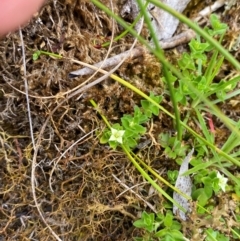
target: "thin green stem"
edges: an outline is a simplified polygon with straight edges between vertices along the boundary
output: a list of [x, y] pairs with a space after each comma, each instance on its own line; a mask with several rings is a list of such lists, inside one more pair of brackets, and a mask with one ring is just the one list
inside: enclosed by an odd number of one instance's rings
[[[175, 115], [176, 127], [178, 140], [181, 141], [182, 139], [182, 128], [180, 122], [180, 115], [177, 103], [174, 92], [169, 73], [168, 67], [163, 62], [163, 73], [165, 77], [168, 87], [170, 94], [171, 100], [172, 102]], [[143, 14], [144, 18], [149, 30], [152, 35], [153, 41], [156, 48], [156, 50], [163, 60], [164, 59], [165, 59], [164, 53], [160, 46], [159, 41], [156, 35], [155, 33], [154, 35], [154, 30], [150, 19], [147, 13], [147, 11], [144, 11], [144, 7], [143, 4], [141, 0], [137, 0], [139, 6], [142, 14]]]
[[240, 70], [240, 63], [224, 48], [223, 48], [221, 44], [210, 36], [206, 31], [201, 28], [195, 23], [191, 20], [186, 17], [165, 4], [164, 5], [161, 1], [155, 0], [148, 0], [148, 2], [152, 3], [158, 7], [166, 11], [175, 17], [179, 19], [179, 20], [187, 25], [194, 30], [200, 35], [216, 49], [231, 63], [239, 70]]
[[[237, 160], [231, 157], [231, 156], [224, 152], [213, 144], [208, 141], [204, 138], [198, 134], [183, 122], [181, 120], [180, 124], [184, 127], [193, 135], [198, 139], [208, 146], [214, 150], [219, 154], [224, 157], [231, 162], [237, 165], [238, 166], [240, 166], [240, 162]], [[173, 115], [169, 112], [163, 107], [161, 106], [140, 90], [135, 87], [128, 82], [122, 79], [115, 75], [111, 75], [111, 79], [112, 78], [130, 89], [139, 95], [153, 104], [172, 118], [175, 119], [175, 116]]]
[[[125, 31], [121, 33], [121, 34], [114, 38], [114, 41], [117, 41], [121, 39], [130, 32], [127, 30], [125, 30]], [[132, 24], [129, 25], [132, 30], [133, 28], [140, 19], [141, 18], [141, 14], [138, 14], [138, 15]], [[110, 42], [109, 41], [104, 43], [103, 42], [102, 47], [106, 47], [109, 46]]]
[[[180, 72], [164, 58], [162, 56], [156, 49], [152, 48], [148, 42], [145, 39], [138, 35], [136, 31], [130, 28], [128, 24], [118, 16], [113, 13], [105, 6], [97, 0], [91, 0], [95, 5], [107, 13], [109, 16], [114, 17], [114, 19], [126, 29], [153, 53], [161, 62], [163, 64], [174, 74], [180, 79], [183, 79], [181, 72]], [[220, 53], [225, 53], [225, 56], [229, 61], [240, 69], [240, 65], [237, 60], [235, 60], [233, 56], [225, 50], [222, 46], [203, 30], [194, 23], [189, 20], [185, 17], [167, 6], [158, 1], [148, 0], [151, 2], [169, 12], [180, 19], [181, 21], [186, 23], [213, 45], [216, 46]], [[191, 91], [197, 95], [209, 108], [213, 110], [216, 114], [225, 124], [230, 130], [236, 133], [240, 138], [240, 131], [232, 125], [232, 124], [224, 114], [210, 101], [206, 98], [204, 94], [200, 92], [188, 81], [186, 81]], [[133, 89], [136, 93], [136, 88]]]
[[[185, 212], [187, 210], [185, 210], [174, 200], [162, 189], [159, 186], [141, 167], [132, 156], [128, 150], [128, 149], [125, 145], [121, 145], [121, 149], [122, 148], [124, 152], [128, 157], [136, 168], [145, 179], [160, 193], [164, 196], [176, 206], [181, 210]], [[98, 112], [101, 116], [105, 123], [108, 127], [110, 130], [111, 126], [106, 117], [104, 115], [103, 116], [99, 110], [97, 110]], [[90, 103], [96, 108], [97, 108], [97, 104], [93, 101], [95, 100], [90, 100]], [[187, 198], [190, 199], [190, 197]]]

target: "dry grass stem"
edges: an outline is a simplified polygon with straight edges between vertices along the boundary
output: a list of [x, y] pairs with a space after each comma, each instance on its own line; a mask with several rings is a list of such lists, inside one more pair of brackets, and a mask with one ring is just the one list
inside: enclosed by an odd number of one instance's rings
[[112, 175], [116, 181], [117, 180], [120, 184], [121, 185], [127, 190], [125, 190], [119, 194], [116, 198], [118, 198], [124, 194], [124, 193], [129, 191], [133, 193], [141, 200], [155, 213], [157, 213], [157, 212], [153, 205], [152, 205], [143, 198], [133, 190], [132, 189], [141, 185], [147, 184], [147, 182], [137, 184], [131, 187], [129, 187], [125, 184], [118, 178], [113, 174]]

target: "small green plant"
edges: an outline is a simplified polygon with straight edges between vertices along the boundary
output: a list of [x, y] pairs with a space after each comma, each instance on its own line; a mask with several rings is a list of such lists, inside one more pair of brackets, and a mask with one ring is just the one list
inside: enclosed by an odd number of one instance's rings
[[[159, 109], [148, 101], [142, 99], [141, 104], [141, 109], [137, 106], [134, 107], [134, 111], [133, 115], [125, 114], [121, 119], [121, 125], [118, 123], [112, 125], [111, 129], [105, 129], [100, 139], [100, 143], [104, 144], [107, 143], [114, 149], [118, 146], [122, 144], [129, 150], [137, 146], [137, 142], [140, 138], [140, 137], [146, 133], [146, 129], [143, 125], [154, 115], [159, 115]], [[157, 103], [161, 103], [162, 97], [160, 96], [154, 96], [153, 93], [150, 93], [150, 98], [156, 101]]]
[[178, 176], [178, 171], [177, 170], [173, 170], [172, 172], [172, 170], [168, 170], [167, 173], [168, 179], [171, 184], [175, 184], [176, 181]]
[[214, 230], [210, 228], [206, 230], [205, 229], [205, 234], [206, 232], [207, 236], [205, 240], [206, 241], [228, 241], [230, 240], [229, 237], [227, 237], [219, 232], [220, 231], [214, 231]]
[[[166, 156], [177, 161], [182, 160], [189, 147], [183, 144], [183, 139], [188, 141], [190, 137], [197, 154], [191, 164], [194, 167], [186, 172], [182, 175], [193, 175], [193, 197], [203, 206], [202, 209], [198, 208], [199, 214], [211, 210], [210, 199], [221, 191], [225, 191], [227, 178], [231, 178], [237, 185], [231, 189], [239, 193], [240, 180], [227, 170], [233, 164], [240, 165], [239, 160], [240, 151], [233, 153], [239, 142], [239, 124], [231, 120], [224, 119], [224, 115], [217, 115], [221, 114], [213, 104], [223, 101], [239, 94], [237, 91], [232, 93], [240, 79], [238, 76], [226, 81], [225, 79], [215, 82], [215, 78], [223, 65], [224, 57], [232, 63], [238, 69], [240, 64], [220, 46], [225, 33], [227, 29], [227, 25], [220, 22], [216, 15], [212, 15], [210, 18], [211, 27], [202, 30], [180, 16], [186, 23], [200, 34], [189, 43], [190, 53], [184, 53], [177, 63], [176, 69], [168, 63], [159, 49], [150, 48], [148, 44], [140, 37], [135, 33], [122, 21], [116, 17], [117, 21], [149, 48], [161, 62], [165, 68], [163, 80], [167, 87], [165, 93], [169, 94], [174, 108], [174, 115], [165, 110], [163, 111], [176, 122], [175, 128], [177, 136], [164, 133], [160, 134], [159, 141], [160, 145], [165, 148], [164, 152]], [[117, 148], [119, 145], [125, 151], [125, 145], [128, 151], [135, 147], [140, 137], [146, 133], [146, 129], [144, 125], [156, 111], [165, 109], [155, 103], [155, 105], [145, 100], [141, 102], [141, 107], [135, 107], [133, 115], [124, 115], [121, 120], [121, 124], [117, 123], [112, 126], [108, 125], [108, 129], [104, 130], [103, 134], [101, 137], [101, 143], [109, 143], [110, 147]], [[173, 216], [171, 212], [163, 216], [143, 212], [142, 218], [134, 223], [136, 227], [145, 229], [145, 233], [143, 237], [136, 238], [136, 240], [186, 240], [180, 231], [176, 232], [180, 236], [173, 237], [174, 230], [180, 230], [173, 228]], [[233, 132], [221, 149], [215, 142], [214, 129], [213, 122], [206, 124], [206, 119], [204, 119], [204, 114], [211, 114], [207, 117], [215, 115], [223, 121], [227, 126], [233, 124], [230, 129], [236, 128], [237, 134]], [[169, 171], [168, 174], [169, 181], [173, 184], [178, 176], [177, 171]], [[189, 120], [194, 121], [196, 125], [201, 130], [196, 133], [188, 126]], [[136, 91], [136, 88], [127, 86], [144, 98], [148, 97], [140, 91]], [[161, 2], [154, 0], [149, 1], [159, 7]], [[102, 8], [111, 16], [115, 16], [106, 9], [103, 5]], [[183, 121], [179, 121], [177, 116], [185, 117]], [[140, 169], [130, 157], [130, 159], [138, 170]], [[155, 107], [155, 110], [148, 108], [148, 105]], [[92, 0], [96, 5], [100, 7], [96, 0]], [[235, 236], [239, 233], [233, 228]], [[118, 81], [122, 84], [127, 85], [124, 81]], [[208, 97], [215, 100], [209, 102]], [[212, 236], [220, 237], [219, 235], [212, 234]], [[141, 174], [148, 180], [145, 175], [140, 171]], [[221, 170], [222, 175], [216, 170]], [[166, 220], [171, 220], [168, 225]], [[141, 163], [145, 168], [150, 169]], [[168, 10], [163, 5], [163, 9]], [[211, 234], [206, 237], [211, 238]], [[176, 107], [173, 102], [177, 103]]]
[[161, 133], [159, 136], [159, 142], [161, 146], [165, 148], [164, 151], [167, 157], [174, 159], [178, 158], [182, 159], [185, 155], [188, 148], [188, 146], [183, 146], [181, 141], [178, 140], [176, 135], [172, 136], [171, 133]]
[[173, 215], [171, 211], [167, 211], [166, 215], [160, 214], [148, 213], [144, 211], [142, 214], [141, 219], [138, 220], [133, 223], [134, 226], [138, 228], [144, 229], [145, 233], [144, 233], [143, 237], [135, 237], [134, 239], [137, 241], [151, 241], [155, 240], [168, 241], [185, 241], [186, 239], [180, 231], [181, 229], [181, 224], [177, 221], [173, 220]]
[[45, 55], [56, 58], [62, 58], [62, 57], [61, 55], [50, 52], [39, 50], [35, 51], [32, 56], [32, 57], [34, 61], [38, 60], [41, 55]]
[[[194, 184], [192, 196], [194, 200], [197, 200], [200, 205], [204, 207], [208, 204], [209, 199], [211, 199], [214, 193], [217, 194], [221, 191], [225, 192], [226, 186], [228, 179], [226, 178], [218, 172], [214, 171], [211, 171], [207, 169], [203, 169], [198, 171], [198, 172], [194, 177]], [[203, 212], [205, 211], [200, 208], [198, 209], [199, 213]]]
[[[223, 63], [224, 57], [219, 54], [210, 43], [202, 41], [199, 35], [197, 38], [190, 41], [189, 45], [190, 49], [190, 53], [184, 53], [178, 61], [178, 67], [183, 77], [181, 80], [177, 78], [171, 74], [171, 82], [174, 83], [175, 97], [178, 102], [185, 106], [190, 102], [192, 103], [192, 107], [196, 107], [200, 101], [199, 96], [194, 92], [193, 92], [188, 83], [195, 87], [198, 92], [203, 94], [206, 97], [214, 93], [218, 94], [221, 86], [223, 87], [223, 82], [217, 84], [213, 84], [213, 80], [219, 71]], [[210, 17], [211, 28], [205, 28], [205, 31], [212, 36], [219, 39], [219, 42], [221, 42], [227, 29], [228, 28], [226, 24], [221, 23], [217, 16], [213, 13]], [[218, 97], [223, 98], [224, 94], [228, 91], [228, 87], [224, 87]], [[209, 53], [212, 52], [212, 56], [209, 60]], [[218, 88], [218, 92], [214, 91]]]

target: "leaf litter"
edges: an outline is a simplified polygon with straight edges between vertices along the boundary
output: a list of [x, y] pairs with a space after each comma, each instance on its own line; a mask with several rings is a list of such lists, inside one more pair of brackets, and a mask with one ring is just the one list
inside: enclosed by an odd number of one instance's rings
[[[192, 189], [192, 184], [191, 177], [188, 175], [183, 176], [182, 174], [188, 171], [190, 161], [194, 151], [194, 147], [188, 154], [183, 161], [180, 167], [178, 176], [175, 185], [175, 189], [176, 187], [179, 191], [187, 196], [191, 197]], [[184, 197], [180, 194], [175, 191], [174, 190], [173, 197], [174, 201], [175, 201], [180, 204], [180, 206], [187, 212], [191, 212], [189, 201], [189, 200]], [[173, 208], [173, 212], [176, 216], [178, 214], [181, 219], [185, 221], [187, 220], [186, 214], [176, 206], [174, 204]]]

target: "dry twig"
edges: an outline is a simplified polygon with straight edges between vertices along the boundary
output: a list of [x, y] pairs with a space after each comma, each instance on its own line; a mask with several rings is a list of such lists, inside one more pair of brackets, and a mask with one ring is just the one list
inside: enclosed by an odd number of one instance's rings
[[[131, 58], [135, 58], [143, 55], [144, 51], [142, 47], [137, 47], [130, 52], [130, 50], [127, 51], [115, 56], [108, 59], [100, 62], [93, 66], [97, 68], [101, 68], [105, 69], [114, 66], [118, 64], [125, 58], [130, 55]], [[195, 32], [190, 29], [186, 31], [169, 39], [162, 41], [160, 41], [160, 45], [162, 49], [168, 49], [173, 48], [182, 44], [187, 43], [193, 38], [196, 36]], [[223, 6], [225, 1], [223, 0], [219, 0], [213, 4], [212, 5], [205, 8], [201, 11], [199, 12], [199, 16], [194, 19], [194, 21], [198, 21], [204, 17], [208, 16], [210, 14], [218, 9]], [[72, 72], [70, 72], [69, 77], [72, 78], [79, 76], [89, 75], [90, 74], [94, 73], [94, 69], [86, 67]]]

